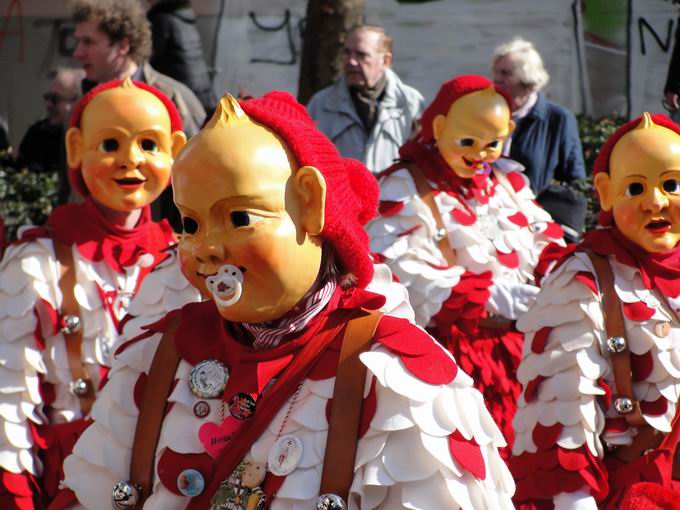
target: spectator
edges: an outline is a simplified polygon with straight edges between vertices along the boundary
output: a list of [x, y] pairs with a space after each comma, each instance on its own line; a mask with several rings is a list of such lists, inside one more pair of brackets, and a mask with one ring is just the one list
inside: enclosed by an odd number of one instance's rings
[[408, 138], [414, 125], [424, 106], [424, 99], [418, 91], [404, 84], [390, 67], [392, 62], [392, 40], [381, 26], [362, 25], [354, 28], [349, 33], [344, 50], [344, 74], [338, 81], [314, 95], [308, 105], [308, 111], [319, 127], [336, 145], [343, 156], [360, 160], [375, 174], [391, 165], [398, 154], [398, 149]]
[[75, 33], [76, 47], [73, 56], [80, 62], [87, 75], [82, 84], [82, 89], [85, 93], [99, 83], [126, 77], [152, 85], [170, 97], [179, 110], [186, 134], [190, 137], [198, 132], [206, 117], [205, 111], [200, 102], [189, 88], [173, 79], [155, 70], [148, 62], [151, 55], [151, 29], [143, 9], [137, 0], [73, 0], [69, 2], [76, 27]]
[[680, 24], [675, 32], [675, 43], [669, 65], [666, 83], [664, 89], [665, 99], [664, 106], [670, 113], [671, 118], [676, 122], [680, 121], [680, 44], [677, 43], [680, 41]]
[[216, 99], [210, 78], [207, 64], [204, 57], [200, 35], [196, 27], [196, 15], [188, 0], [149, 0], [151, 7], [147, 14], [149, 20], [151, 24], [153, 49], [150, 63], [157, 70], [181, 82], [191, 89], [198, 98], [207, 112], [211, 112], [215, 107]]
[[[205, 120], [206, 114], [200, 102], [189, 88], [173, 79], [155, 70], [148, 62], [151, 55], [151, 33], [150, 24], [140, 3], [136, 0], [70, 0], [69, 4], [72, 10], [73, 19], [76, 25], [75, 35], [77, 43], [73, 56], [79, 60], [87, 74], [81, 85], [85, 93], [98, 83], [126, 77], [152, 85], [167, 95], [175, 104], [180, 114], [186, 135], [190, 137], [197, 133]], [[176, 231], [181, 230], [179, 214], [172, 200], [172, 189], [168, 187], [153, 208], [154, 219], [167, 218]]]
[[563, 226], [567, 238], [574, 241], [578, 239], [584, 226], [587, 205], [584, 197], [568, 188], [550, 184], [554, 181], [566, 183], [586, 177], [581, 145], [575, 116], [567, 109], [546, 99], [541, 90], [548, 84], [549, 76], [538, 53], [532, 43], [520, 38], [516, 38], [497, 47], [493, 53], [492, 68], [494, 82], [511, 96], [514, 121], [517, 127], [505, 143], [504, 155], [522, 164], [538, 202]]
[[47, 116], [33, 124], [29, 127], [19, 146], [17, 161], [19, 167], [27, 166], [32, 172], [58, 172], [59, 180], [58, 203], [62, 204], [68, 201], [70, 189], [66, 172], [67, 169], [64, 138], [72, 107], [81, 96], [80, 84], [85, 75], [83, 70], [69, 68], [58, 68], [47, 75], [51, 80], [48, 91], [43, 95]]

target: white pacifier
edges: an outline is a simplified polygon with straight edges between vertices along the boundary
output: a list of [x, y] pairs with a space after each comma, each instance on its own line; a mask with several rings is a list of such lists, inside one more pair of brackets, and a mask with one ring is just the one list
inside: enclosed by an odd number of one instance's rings
[[222, 307], [228, 307], [233, 305], [241, 298], [244, 278], [241, 270], [237, 267], [229, 264], [225, 264], [219, 269], [217, 274], [206, 278], [206, 285], [208, 289], [212, 294], [215, 302]]

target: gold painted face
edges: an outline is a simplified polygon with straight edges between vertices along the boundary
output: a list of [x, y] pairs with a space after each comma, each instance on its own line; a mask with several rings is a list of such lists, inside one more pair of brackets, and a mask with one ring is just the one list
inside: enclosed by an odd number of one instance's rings
[[129, 212], [148, 205], [157, 198], [168, 184], [173, 157], [186, 142], [186, 137], [181, 131], [171, 132], [170, 117], [163, 103], [153, 94], [126, 81], [120, 86], [102, 92], [85, 107], [79, 128], [70, 128], [66, 136], [68, 162], [71, 169], [80, 167], [85, 184], [95, 201], [107, 208], [116, 211]]
[[514, 123], [510, 118], [510, 110], [505, 99], [492, 88], [488, 88], [465, 95], [452, 104], [446, 116], [438, 115], [433, 121], [433, 131], [439, 153], [455, 173], [462, 178], [470, 178], [484, 169], [485, 164], [490, 165], [500, 157], [504, 141], [514, 129]]
[[640, 125], [626, 134], [616, 143], [610, 158], [610, 174], [601, 173], [595, 176], [595, 184], [604, 211], [612, 211], [617, 228], [630, 240], [648, 252], [659, 253], [673, 249], [680, 240], [680, 135], [669, 129], [654, 124], [646, 112]]
[[189, 281], [206, 296], [211, 294], [206, 286], [206, 280], [217, 275], [222, 267], [236, 268], [242, 275], [240, 298], [226, 307], [216, 300], [219, 312], [225, 319], [236, 322], [262, 322], [277, 319], [293, 308], [313, 285], [321, 265], [321, 244], [315, 236], [323, 229], [325, 197], [325, 182], [319, 171], [311, 167], [298, 168], [295, 158], [281, 139], [268, 129], [251, 121], [232, 97], [223, 98], [208, 126], [190, 141], [173, 164], [173, 185], [176, 203], [182, 215], [184, 231], [180, 238], [179, 255], [181, 269]]

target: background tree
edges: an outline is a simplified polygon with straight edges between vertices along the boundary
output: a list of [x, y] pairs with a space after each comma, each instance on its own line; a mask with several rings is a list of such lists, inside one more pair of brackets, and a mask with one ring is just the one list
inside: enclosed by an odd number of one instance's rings
[[342, 66], [342, 51], [347, 34], [352, 27], [363, 22], [364, 16], [364, 0], [309, 0], [307, 5], [306, 22], [303, 34], [303, 40], [299, 82], [298, 97], [299, 101], [306, 104], [313, 94], [319, 90], [331, 84], [339, 76]]

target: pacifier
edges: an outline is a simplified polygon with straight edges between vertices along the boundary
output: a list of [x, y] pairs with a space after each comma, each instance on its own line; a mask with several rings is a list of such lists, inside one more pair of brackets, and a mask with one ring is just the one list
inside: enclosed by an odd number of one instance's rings
[[487, 176], [491, 173], [492, 168], [490, 164], [484, 161], [480, 161], [477, 165], [475, 170], [476, 174], [476, 175]]
[[206, 285], [208, 289], [212, 294], [215, 302], [222, 307], [229, 307], [236, 303], [241, 297], [244, 278], [243, 273], [238, 267], [229, 264], [225, 264], [218, 270], [217, 274], [210, 276], [206, 278]]

